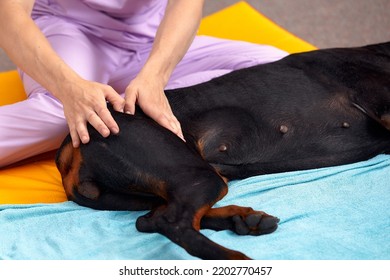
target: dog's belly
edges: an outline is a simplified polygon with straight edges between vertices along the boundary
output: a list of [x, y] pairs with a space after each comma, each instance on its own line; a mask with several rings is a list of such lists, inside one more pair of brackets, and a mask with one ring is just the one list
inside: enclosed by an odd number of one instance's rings
[[368, 159], [380, 153], [388, 153], [390, 144], [390, 132], [384, 129], [381, 125], [370, 119], [362, 113], [349, 115], [345, 111], [336, 113], [329, 110], [320, 113], [321, 117], [314, 118], [309, 115], [303, 115], [287, 122], [284, 117], [275, 114], [269, 119], [263, 118], [260, 125], [248, 114], [231, 108], [222, 114], [221, 110], [214, 111], [207, 114], [213, 119], [212, 123], [202, 118], [195, 119], [191, 126], [184, 122], [184, 127], [190, 127], [189, 138], [205, 160], [212, 164], [222, 175], [230, 179], [243, 178], [255, 175], [324, 167], [344, 164]]
[[[357, 52], [345, 54], [336, 50], [329, 54], [316, 52], [306, 54], [306, 58], [301, 55], [297, 58], [292, 56], [277, 62], [238, 71], [193, 87], [166, 92], [175, 113], [181, 123], [186, 137], [198, 150], [204, 159], [216, 167], [221, 174], [231, 179], [248, 177], [252, 175], [322, 167], [349, 163], [367, 159], [380, 153], [389, 153], [390, 133], [381, 125], [356, 105], [366, 106], [367, 100], [374, 111], [390, 105], [389, 68], [390, 58], [381, 58], [381, 66], [375, 54]], [[366, 91], [367, 81], [359, 83], [364, 78], [369, 78], [370, 90]], [[347, 56], [348, 62], [344, 61]]]

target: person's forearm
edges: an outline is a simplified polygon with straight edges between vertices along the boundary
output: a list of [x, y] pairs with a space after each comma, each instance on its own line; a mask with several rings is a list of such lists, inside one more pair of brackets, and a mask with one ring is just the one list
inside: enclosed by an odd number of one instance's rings
[[151, 53], [143, 69], [147, 73], [153, 73], [163, 78], [165, 83], [167, 83], [170, 76], [176, 66], [184, 56], [191, 44], [197, 32], [202, 16], [203, 0], [169, 0], [164, 17], [157, 31], [157, 32]]
[[12, 61], [20, 68], [54, 95], [59, 98], [63, 90], [61, 88], [65, 81], [75, 81], [80, 78], [74, 71], [70, 69], [54, 51], [45, 37], [30, 17], [31, 10], [34, 2], [30, 0], [24, 1], [0, 0], [0, 47], [3, 48]]
[[124, 101], [110, 86], [83, 79], [62, 60], [56, 53], [30, 16], [34, 0], [0, 0], [0, 47], [4, 49], [14, 63], [61, 101], [65, 117], [67, 122], [74, 147], [78, 147], [81, 143], [86, 143], [90, 140], [87, 126], [89, 122], [102, 136], [107, 137], [111, 132], [118, 133], [119, 128], [108, 109], [106, 101], [110, 102], [116, 110], [123, 111]]

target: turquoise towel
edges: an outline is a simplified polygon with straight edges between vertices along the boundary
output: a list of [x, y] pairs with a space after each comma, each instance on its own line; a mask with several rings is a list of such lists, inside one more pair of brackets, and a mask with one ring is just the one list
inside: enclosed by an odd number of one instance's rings
[[[247, 206], [273, 214], [281, 219], [278, 230], [272, 234], [261, 236], [238, 236], [228, 231], [217, 232], [210, 230], [202, 230], [204, 234], [216, 242], [233, 249], [241, 251], [255, 259], [310, 259], [319, 260], [390, 259], [390, 155], [380, 155], [370, 160], [353, 164], [320, 169], [259, 176], [229, 183], [229, 193], [217, 206], [232, 204]], [[0, 205], [0, 259], [138, 259], [194, 259], [181, 248], [159, 234], [149, 234], [136, 232], [135, 223], [137, 217], [147, 212], [97, 211], [79, 206], [72, 202], [56, 204], [14, 205]]]

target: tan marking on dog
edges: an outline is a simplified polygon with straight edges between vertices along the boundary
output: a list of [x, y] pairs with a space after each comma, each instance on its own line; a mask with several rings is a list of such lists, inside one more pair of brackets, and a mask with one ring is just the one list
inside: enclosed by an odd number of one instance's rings
[[196, 141], [196, 146], [199, 153], [202, 158], [205, 159], [204, 149], [205, 145], [205, 141], [204, 138], [201, 138]]
[[228, 192], [228, 188], [226, 184], [223, 189], [221, 191], [219, 195], [215, 201], [210, 204], [207, 204], [202, 207], [199, 208], [195, 214], [193, 219], [192, 224], [193, 228], [198, 231], [200, 230], [200, 224], [201, 220], [206, 214], [207, 213], [213, 209], [211, 208], [215, 203], [223, 198]]
[[73, 197], [74, 188], [79, 185], [79, 170], [81, 165], [82, 159], [81, 153], [79, 148], [73, 148], [72, 144], [70, 143], [62, 149], [61, 154], [59, 160], [59, 170], [61, 174], [62, 178], [63, 185], [67, 196], [69, 198]]
[[242, 207], [234, 205], [229, 205], [224, 207], [214, 208], [210, 209], [205, 215], [206, 217], [215, 218], [226, 218], [231, 217], [237, 215], [244, 217], [248, 216], [250, 214], [257, 213], [260, 211], [254, 211], [253, 208], [249, 207]]

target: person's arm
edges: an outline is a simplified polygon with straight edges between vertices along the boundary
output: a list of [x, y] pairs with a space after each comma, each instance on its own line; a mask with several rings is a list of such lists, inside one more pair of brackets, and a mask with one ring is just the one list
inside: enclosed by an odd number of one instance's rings
[[135, 103], [137, 102], [144, 112], [163, 126], [169, 129], [182, 138], [183, 138], [180, 125], [173, 113], [163, 91], [174, 69], [183, 57], [189, 48], [197, 32], [202, 16], [203, 0], [169, 0], [164, 17], [157, 31], [156, 37], [150, 54], [144, 66], [138, 75], [129, 85], [126, 90], [126, 99], [125, 112], [134, 113], [135, 109]]
[[64, 107], [64, 113], [67, 120], [74, 147], [77, 147], [80, 143], [80, 138], [83, 143], [89, 142], [89, 137], [86, 125], [88, 121], [93, 126], [104, 136], [108, 136], [112, 130], [115, 134], [120, 130], [107, 108], [106, 104], [106, 100], [112, 103], [116, 110], [123, 110], [124, 101], [110, 86], [84, 80], [67, 65], [55, 52], [45, 37], [30, 17], [35, 0], [0, 0], [0, 47], [4, 49], [7, 54], [14, 63], [61, 101]]

